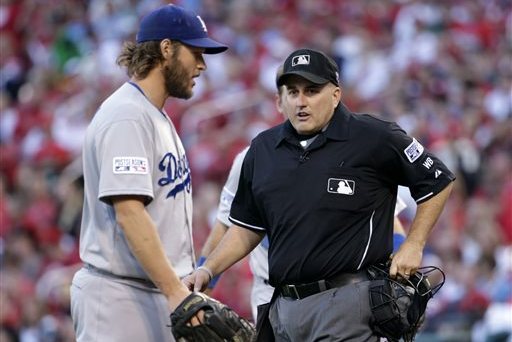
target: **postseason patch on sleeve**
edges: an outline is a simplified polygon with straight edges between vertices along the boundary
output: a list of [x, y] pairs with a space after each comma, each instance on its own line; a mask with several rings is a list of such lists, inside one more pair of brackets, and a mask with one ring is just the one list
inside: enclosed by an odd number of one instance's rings
[[424, 152], [424, 148], [414, 137], [413, 140], [404, 150], [404, 152], [406, 156], [410, 163], [412, 163], [418, 159], [422, 154]]
[[147, 158], [135, 157], [113, 157], [113, 174], [148, 174], [148, 162]]

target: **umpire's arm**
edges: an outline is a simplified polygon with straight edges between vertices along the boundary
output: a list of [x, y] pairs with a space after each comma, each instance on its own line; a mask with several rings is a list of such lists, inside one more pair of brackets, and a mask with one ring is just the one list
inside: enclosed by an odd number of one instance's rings
[[423, 254], [423, 250], [429, 235], [442, 211], [447, 200], [451, 192], [453, 185], [452, 181], [439, 193], [425, 202], [418, 204], [417, 210], [408, 235], [405, 241], [393, 257], [390, 269], [390, 276], [395, 277], [399, 274], [405, 277], [416, 272], [421, 263]]
[[259, 243], [265, 235], [265, 231], [260, 231], [243, 228], [236, 225], [232, 225], [217, 246], [207, 258], [203, 266], [200, 267], [190, 275], [183, 279], [183, 283], [190, 289], [197, 291], [201, 291], [205, 289], [212, 277], [221, 273], [250, 253]]

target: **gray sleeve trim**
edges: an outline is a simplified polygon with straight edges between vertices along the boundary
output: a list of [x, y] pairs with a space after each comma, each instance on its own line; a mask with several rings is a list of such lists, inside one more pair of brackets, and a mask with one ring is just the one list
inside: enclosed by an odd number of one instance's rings
[[137, 189], [130, 189], [128, 190], [122, 191], [116, 190], [112, 190], [104, 191], [99, 194], [98, 195], [98, 199], [101, 200], [107, 197], [110, 197], [122, 195], [140, 195], [148, 197], [152, 200], [154, 199], [153, 194], [153, 193], [145, 189], [135, 190]]

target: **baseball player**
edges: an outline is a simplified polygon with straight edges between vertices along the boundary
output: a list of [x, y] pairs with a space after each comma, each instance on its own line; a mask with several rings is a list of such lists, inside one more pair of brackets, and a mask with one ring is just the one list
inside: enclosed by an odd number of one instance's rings
[[189, 165], [182, 143], [168, 114], [163, 108], [167, 97], [187, 99], [192, 96], [195, 79], [207, 68], [202, 54], [215, 54], [225, 51], [227, 47], [209, 38], [204, 22], [195, 13], [173, 5], [167, 5], [150, 13], [142, 19], [135, 43], [126, 43], [117, 61], [119, 65], [126, 67], [130, 79], [106, 99], [99, 108], [88, 128], [83, 147], [83, 159], [85, 195], [80, 240], [80, 255], [84, 266], [74, 276], [71, 288], [71, 310], [77, 341], [174, 341], [169, 326], [169, 314], [191, 293], [179, 280], [194, 269], [195, 261], [192, 236], [192, 187]]
[[[246, 147], [235, 157], [227, 179], [222, 191], [217, 211], [217, 217], [209, 236], [202, 250], [201, 255], [198, 261], [198, 266], [202, 265], [211, 251], [213, 251], [224, 235], [231, 224], [229, 220], [229, 216], [231, 205], [237, 190], [240, 173], [244, 159], [249, 147]], [[250, 254], [249, 263], [253, 276], [253, 284], [251, 292], [251, 308], [254, 322], [257, 318], [257, 306], [269, 302], [274, 291], [273, 287], [269, 285], [268, 274], [268, 237], [265, 237], [262, 241]], [[397, 217], [400, 212], [406, 208], [405, 202], [398, 196], [395, 209], [394, 232], [394, 251], [397, 250], [405, 239], [405, 231], [400, 221]], [[286, 116], [284, 112], [282, 92], [284, 87], [278, 87], [278, 91], [276, 95], [276, 106], [278, 111]], [[221, 275], [217, 275], [208, 285], [208, 289], [213, 289], [218, 280]], [[276, 74], [276, 82], [282, 72], [282, 64]]]

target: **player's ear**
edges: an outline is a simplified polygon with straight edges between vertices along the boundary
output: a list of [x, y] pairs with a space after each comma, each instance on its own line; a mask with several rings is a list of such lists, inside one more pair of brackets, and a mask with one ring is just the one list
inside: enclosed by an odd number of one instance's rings
[[167, 39], [163, 39], [160, 43], [160, 50], [162, 54], [162, 55], [166, 60], [172, 56], [173, 52], [172, 44], [171, 40]]

